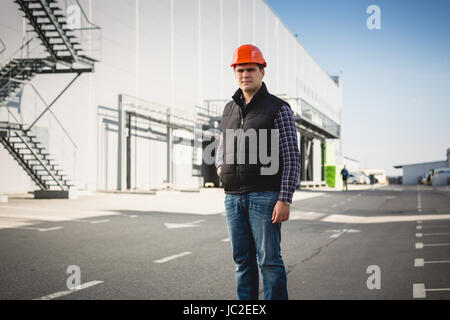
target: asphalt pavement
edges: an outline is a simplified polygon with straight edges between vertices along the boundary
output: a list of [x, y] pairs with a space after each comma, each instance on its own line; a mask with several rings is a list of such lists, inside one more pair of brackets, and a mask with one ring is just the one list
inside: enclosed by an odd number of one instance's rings
[[[234, 270], [223, 207], [223, 191], [218, 189], [196, 193], [126, 194], [106, 194], [98, 193], [82, 196], [76, 200], [35, 200], [29, 197], [11, 196], [8, 203], [0, 203], [0, 299], [178, 299], [236, 299]], [[450, 299], [450, 193], [427, 186], [350, 186], [347, 192], [325, 188], [306, 191], [297, 191], [291, 210], [291, 219], [282, 225], [282, 254], [288, 274], [289, 298], [293, 300], [328, 299]]]

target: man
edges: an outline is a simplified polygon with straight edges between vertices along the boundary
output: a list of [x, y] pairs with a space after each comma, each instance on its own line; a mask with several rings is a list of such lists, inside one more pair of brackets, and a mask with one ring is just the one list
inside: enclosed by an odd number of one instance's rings
[[340, 174], [342, 176], [343, 182], [343, 192], [345, 187], [345, 191], [348, 191], [348, 186], [347, 181], [349, 174], [348, 169], [347, 171], [345, 164], [344, 167], [341, 171]]
[[[221, 123], [222, 132], [216, 158], [216, 169], [226, 191], [225, 204], [228, 230], [232, 247], [233, 259], [236, 265], [237, 299], [246, 299], [257, 300], [259, 293], [259, 281], [258, 264], [263, 277], [264, 299], [288, 299], [286, 270], [280, 253], [281, 233], [281, 223], [289, 219], [290, 207], [298, 178], [299, 166], [299, 155], [295, 122], [290, 106], [284, 101], [269, 93], [263, 81], [266, 63], [260, 50], [252, 45], [242, 45], [234, 53], [232, 66], [239, 89], [235, 93], [232, 100], [225, 106]], [[263, 171], [268, 168], [262, 159], [264, 143], [260, 142], [265, 138], [270, 151], [272, 161], [279, 165], [275, 173]], [[233, 142], [240, 140], [235, 135], [240, 129], [244, 134], [244, 148], [236, 147]], [[258, 143], [245, 143], [246, 133], [255, 132]], [[251, 162], [252, 149], [256, 151], [256, 161]], [[239, 162], [239, 152], [244, 152], [244, 162]]]

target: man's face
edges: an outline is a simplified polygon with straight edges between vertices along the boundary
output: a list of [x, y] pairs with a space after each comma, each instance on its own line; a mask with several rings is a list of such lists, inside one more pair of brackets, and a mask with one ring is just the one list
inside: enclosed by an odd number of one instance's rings
[[247, 92], [253, 92], [259, 89], [262, 83], [262, 80], [264, 76], [264, 67], [261, 71], [257, 64], [252, 63], [250, 64], [241, 64], [236, 66], [234, 71], [237, 82], [242, 91]]

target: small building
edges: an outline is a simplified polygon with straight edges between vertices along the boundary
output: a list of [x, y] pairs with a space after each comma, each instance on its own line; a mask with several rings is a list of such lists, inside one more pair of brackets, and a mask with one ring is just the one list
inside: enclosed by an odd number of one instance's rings
[[447, 159], [440, 161], [428, 162], [412, 164], [402, 165], [397, 165], [393, 168], [399, 169], [403, 169], [403, 179], [402, 177], [403, 184], [419, 184], [419, 178], [424, 176], [432, 169], [439, 168], [443, 168], [450, 167], [450, 148], [447, 149]]

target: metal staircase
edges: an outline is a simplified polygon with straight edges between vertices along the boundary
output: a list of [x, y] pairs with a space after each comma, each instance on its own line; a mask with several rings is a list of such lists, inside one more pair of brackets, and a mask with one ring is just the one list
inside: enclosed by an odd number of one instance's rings
[[[17, 58], [12, 58], [0, 67], [0, 108], [4, 106], [10, 115], [13, 115], [6, 104], [27, 84], [38, 74], [69, 73], [76, 74], [73, 80], [68, 84], [36, 119], [32, 124], [26, 126], [13, 117], [17, 122], [0, 122], [0, 142], [11, 155], [31, 178], [41, 190], [68, 190], [72, 185], [54, 161], [37, 140], [36, 136], [31, 135], [31, 129], [34, 125], [50, 108], [56, 101], [74, 82], [82, 73], [94, 71], [94, 65], [98, 60], [88, 56], [83, 49], [82, 38], [75, 36], [75, 31], [101, 29], [88, 21], [86, 16], [83, 12], [86, 19], [93, 28], [84, 28], [76, 29], [67, 23], [66, 17], [57, 0], [15, 0], [32, 30], [37, 36], [27, 41], [19, 50], [23, 50], [33, 40], [39, 40], [39, 49], [45, 49], [37, 57]], [[72, 0], [80, 7], [78, 0]]]
[[58, 0], [14, 0], [17, 3], [35, 32], [40, 39], [50, 55], [52, 59], [69, 63], [80, 62], [93, 66], [96, 59], [90, 58], [83, 54], [83, 50], [79, 47], [80, 43], [72, 33], [73, 29], [68, 25], [63, 11], [58, 5]]
[[55, 62], [47, 59], [11, 59], [0, 71], [0, 105], [6, 105], [11, 97], [12, 97], [23, 87], [24, 83], [29, 82], [36, 74], [45, 72], [46, 71], [50, 71], [55, 67]]
[[30, 177], [41, 190], [67, 190], [72, 186], [66, 176], [50, 156], [50, 155], [36, 138], [23, 128], [23, 124], [17, 124], [5, 122], [0, 122], [0, 142], [11, 155]]

